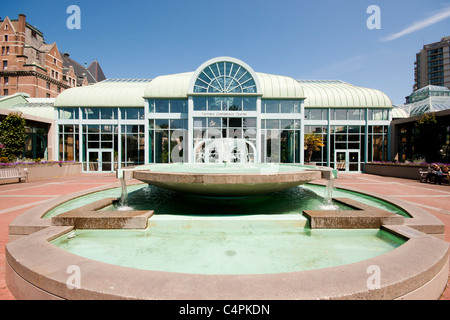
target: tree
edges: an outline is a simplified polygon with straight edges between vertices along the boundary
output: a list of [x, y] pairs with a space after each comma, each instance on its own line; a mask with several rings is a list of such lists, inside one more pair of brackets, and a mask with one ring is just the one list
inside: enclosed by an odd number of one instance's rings
[[25, 144], [25, 139], [26, 135], [25, 128], [26, 123], [25, 119], [21, 117], [20, 113], [10, 113], [0, 124], [0, 142], [5, 146], [0, 150], [1, 156], [7, 157], [10, 161], [14, 161], [19, 156], [23, 153], [23, 149]]
[[325, 147], [324, 142], [321, 135], [315, 133], [311, 133], [309, 134], [305, 134], [304, 139], [304, 147], [306, 151], [306, 162], [310, 162], [314, 151], [319, 151], [321, 147]]

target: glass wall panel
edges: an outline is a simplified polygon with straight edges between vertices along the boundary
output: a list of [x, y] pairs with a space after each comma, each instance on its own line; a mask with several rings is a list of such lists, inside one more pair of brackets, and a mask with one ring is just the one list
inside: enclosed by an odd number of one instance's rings
[[[237, 162], [245, 161], [253, 162], [256, 152], [256, 118], [214, 117], [207, 118], [193, 118], [194, 126], [193, 138], [194, 162], [218, 162], [222, 161]], [[234, 141], [228, 139], [240, 139]]]
[[100, 108], [101, 115], [101, 119], [110, 120], [117, 119], [117, 108]]
[[145, 117], [144, 108], [130, 108], [126, 107], [128, 108], [121, 108], [121, 119], [126, 120], [139, 120], [137, 119], [143, 120]]
[[[150, 120], [151, 124], [149, 124], [149, 159], [150, 163], [162, 163], [187, 162], [187, 157], [188, 153], [186, 148], [187, 138], [187, 119], [156, 119], [154, 120]], [[194, 120], [194, 126], [202, 125], [202, 122], [198, 118]], [[194, 137], [195, 135], [196, 129], [194, 129]]]
[[100, 108], [81, 108], [83, 115], [83, 119], [90, 119], [88, 120], [95, 119], [100, 119]]
[[334, 120], [347, 120], [347, 109], [332, 109], [331, 112], [331, 119]]
[[292, 100], [281, 100], [280, 103], [281, 107], [280, 108], [281, 113], [294, 113], [294, 101]]
[[[261, 161], [267, 163], [271, 162], [292, 163], [300, 163], [300, 150], [304, 150], [300, 144], [300, 131], [297, 122], [299, 120], [289, 119], [268, 119], [261, 121], [262, 144], [261, 157], [262, 155]], [[292, 106], [294, 108], [293, 103]]]
[[[327, 166], [328, 161], [327, 160], [327, 147], [328, 149], [327, 140], [327, 126], [306, 126], [304, 127], [305, 133], [305, 135], [310, 134], [314, 134], [319, 135], [325, 146], [323, 147], [319, 147], [319, 150], [313, 150], [312, 156], [311, 158], [311, 162], [315, 162], [317, 166], [318, 165]], [[306, 154], [306, 150], [305, 153], [305, 162], [307, 159]]]
[[206, 92], [237, 93], [252, 93], [256, 92], [256, 88], [255, 81], [247, 70], [241, 66], [230, 62], [218, 62], [204, 68], [196, 80], [194, 88], [194, 92]]
[[256, 128], [256, 118], [243, 118], [243, 127], [246, 128]]
[[132, 166], [142, 164], [144, 164], [145, 140], [144, 129], [144, 125], [121, 125], [121, 148], [122, 146], [121, 163], [122, 167]]
[[77, 108], [59, 108], [58, 111], [58, 119], [66, 120], [70, 120], [79, 119], [79, 109]]
[[388, 126], [369, 126], [369, 138], [368, 136], [369, 144], [369, 150], [368, 148], [369, 156], [369, 161], [387, 161], [387, 140]]
[[155, 112], [158, 113], [168, 113], [169, 111], [169, 100], [155, 100]]
[[362, 118], [362, 109], [349, 109], [348, 112], [348, 120], [364, 120], [364, 118]]
[[265, 109], [265, 113], [279, 113], [279, 100], [261, 100], [264, 101]]
[[59, 125], [59, 161], [79, 161], [79, 134], [78, 125]]
[[368, 112], [368, 120], [388, 120], [388, 109], [369, 109]]
[[328, 109], [316, 108], [306, 108], [305, 111], [305, 119], [310, 120], [328, 120]]
[[244, 98], [243, 99], [243, 111], [256, 111], [257, 107], [257, 98], [255, 97], [246, 97]]
[[170, 100], [170, 112], [173, 113], [187, 113], [188, 109], [188, 100], [184, 99], [178, 99], [174, 100]]
[[[221, 98], [219, 97], [209, 97], [207, 101], [207, 109], [204, 110], [213, 111], [221, 111], [223, 102]], [[224, 108], [225, 110], [225, 105]]]
[[207, 97], [195, 97], [193, 98], [194, 110], [197, 111], [206, 111], [207, 109]]
[[168, 163], [170, 158], [169, 158], [168, 137], [168, 130], [155, 130], [155, 163]]

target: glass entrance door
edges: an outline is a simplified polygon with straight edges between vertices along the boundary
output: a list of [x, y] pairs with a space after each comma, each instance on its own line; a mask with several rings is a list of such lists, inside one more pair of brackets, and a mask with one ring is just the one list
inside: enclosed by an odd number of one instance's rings
[[236, 117], [198, 117], [194, 118], [193, 151], [193, 162], [200, 163], [223, 163], [221, 162], [251, 163], [255, 162], [257, 152], [256, 141], [256, 131], [257, 119], [253, 117], [244, 118]]
[[113, 150], [97, 149], [88, 149], [88, 153], [87, 172], [109, 172], [113, 171]]
[[335, 164], [334, 168], [340, 171], [347, 172], [360, 172], [360, 150], [354, 149], [356, 150], [335, 150]]

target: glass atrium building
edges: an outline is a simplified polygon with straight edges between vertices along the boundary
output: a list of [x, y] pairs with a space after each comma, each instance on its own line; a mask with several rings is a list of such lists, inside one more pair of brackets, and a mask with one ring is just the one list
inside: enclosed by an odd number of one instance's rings
[[388, 160], [392, 101], [383, 93], [374, 89], [358, 87], [341, 81], [327, 80], [297, 80], [290, 77], [256, 72], [244, 62], [230, 57], [218, 57], [205, 62], [193, 72], [159, 76], [152, 80], [106, 80], [94, 85], [66, 90], [57, 97], [54, 104], [58, 145], [54, 158], [61, 160], [72, 160], [82, 162], [84, 171], [113, 171], [121, 167], [152, 163], [201, 162], [248, 162], [305, 163], [304, 139], [307, 134], [316, 133], [323, 139], [325, 146], [314, 152], [310, 160], [318, 165], [330, 166], [345, 171], [362, 171], [364, 162]]

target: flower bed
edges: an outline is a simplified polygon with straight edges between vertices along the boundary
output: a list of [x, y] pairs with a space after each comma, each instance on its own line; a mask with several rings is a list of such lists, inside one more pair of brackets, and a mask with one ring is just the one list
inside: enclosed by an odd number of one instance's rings
[[[385, 176], [402, 178], [413, 179], [419, 179], [420, 175], [419, 170], [426, 170], [431, 167], [432, 163], [410, 163], [388, 162], [370, 162], [365, 164], [365, 173], [378, 175]], [[450, 164], [436, 163], [442, 167], [442, 166], [446, 165], [450, 168]]]
[[82, 167], [81, 163], [76, 162], [72, 161], [51, 161], [29, 162], [22, 162], [18, 162], [6, 163], [0, 163], [0, 170], [3, 168], [9, 168], [13, 167], [24, 168], [24, 170], [28, 172], [28, 179], [31, 180], [56, 177], [61, 176], [80, 174], [82, 171]]

